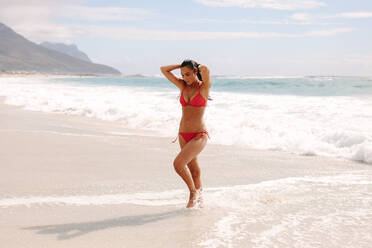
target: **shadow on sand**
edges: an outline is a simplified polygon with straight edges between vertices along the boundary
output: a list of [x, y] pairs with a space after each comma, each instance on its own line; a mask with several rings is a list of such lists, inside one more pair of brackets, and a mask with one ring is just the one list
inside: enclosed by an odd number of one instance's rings
[[171, 211], [161, 213], [140, 215], [132, 216], [126, 216], [99, 221], [97, 221], [78, 223], [71, 223], [51, 225], [36, 226], [26, 227], [22, 229], [29, 230], [37, 230], [36, 233], [38, 234], [51, 235], [56, 234], [58, 240], [62, 240], [69, 239], [89, 233], [110, 228], [129, 226], [134, 226], [143, 225], [149, 223], [154, 222], [187, 214], [187, 210], [183, 209]]

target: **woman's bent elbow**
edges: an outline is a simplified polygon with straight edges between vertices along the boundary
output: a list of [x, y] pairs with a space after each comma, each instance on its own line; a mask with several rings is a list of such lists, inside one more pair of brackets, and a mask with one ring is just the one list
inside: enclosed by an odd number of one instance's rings
[[201, 65], [199, 68], [200, 72], [208, 72], [209, 74], [209, 68], [205, 65]]

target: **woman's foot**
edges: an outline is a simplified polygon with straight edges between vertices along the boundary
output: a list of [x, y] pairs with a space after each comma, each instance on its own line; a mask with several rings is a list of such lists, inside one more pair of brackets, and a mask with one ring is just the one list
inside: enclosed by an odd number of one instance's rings
[[197, 202], [199, 192], [198, 194], [198, 191], [192, 191], [191, 193], [190, 191], [189, 201], [186, 207], [187, 208], [191, 208], [195, 206]]
[[187, 208], [191, 208], [197, 205], [199, 208], [203, 207], [203, 205], [202, 190], [200, 189], [192, 192], [190, 192], [189, 201], [186, 207]]
[[204, 207], [203, 200], [202, 189], [198, 189], [197, 192], [198, 193], [196, 201], [197, 201], [197, 205], [201, 208]]

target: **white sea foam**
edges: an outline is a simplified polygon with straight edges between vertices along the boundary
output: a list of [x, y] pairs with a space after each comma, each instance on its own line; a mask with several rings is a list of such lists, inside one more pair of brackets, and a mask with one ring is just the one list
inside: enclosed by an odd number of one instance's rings
[[162, 78], [163, 76], [159, 74], [126, 74], [128, 75], [124, 74], [118, 77], [120, 77], [129, 78], [127, 77], [133, 78], [131, 77], [148, 78]]
[[79, 206], [86, 205], [106, 205], [129, 204], [133, 204], [147, 206], [158, 206], [175, 205], [184, 203], [184, 199], [183, 195], [185, 192], [181, 190], [172, 190], [174, 191], [160, 192], [147, 192], [128, 194], [116, 194], [94, 195], [82, 195], [60, 196], [35, 196], [1, 199], [0, 202], [0, 207], [4, 208], [9, 207], [22, 205], [30, 207], [37, 205], [58, 205], [62, 204], [67, 205], [75, 205]]
[[[370, 170], [362, 171], [347, 171], [335, 175], [295, 177], [266, 181], [254, 184], [225, 187], [204, 188], [204, 195], [205, 206], [200, 217], [208, 219], [212, 216], [217, 218], [213, 225], [204, 230], [198, 235], [199, 239], [196, 243], [198, 247], [314, 247], [341, 247], [368, 247], [372, 241], [372, 208], [372, 174]], [[77, 206], [96, 205], [134, 204], [145, 206], [178, 206], [183, 208], [186, 203], [187, 195], [185, 190], [173, 190], [161, 192], [150, 192], [101, 195], [40, 196], [19, 197], [0, 199], [0, 207], [7, 208], [18, 206], [38, 207], [40, 205], [46, 205], [52, 207], [56, 205], [73, 205]]]
[[232, 79], [279, 79], [298, 78], [303, 78], [306, 76], [296, 75], [285, 75], [281, 76], [273, 75], [268, 75], [264, 76], [264, 75], [259, 76], [245, 75], [212, 75], [211, 78], [215, 78]]
[[372, 241], [371, 233], [372, 229], [372, 174], [368, 172], [352, 172], [334, 176], [290, 178], [270, 181], [252, 185], [244, 185], [215, 190], [207, 203], [225, 210], [207, 236], [198, 244], [203, 247], [325, 247], [367, 247]]
[[[319, 155], [340, 157], [372, 164], [372, 95], [342, 95], [322, 96], [323, 85], [319, 90], [319, 96], [313, 95], [306, 96], [293, 94], [283, 94], [284, 90], [268, 83], [268, 87], [277, 87], [272, 89], [281, 94], [253, 93], [246, 92], [238, 93], [218, 90], [211, 92], [212, 101], [208, 101], [208, 106], [206, 112], [206, 124], [211, 137], [210, 143], [244, 146], [261, 149], [283, 150], [305, 155]], [[5, 97], [6, 104], [21, 105], [26, 109], [33, 110], [86, 116], [111, 121], [117, 121], [126, 127], [141, 130], [153, 130], [156, 135], [174, 137], [177, 133], [181, 112], [178, 100], [179, 93], [175, 88], [164, 88], [162, 84], [151, 79], [142, 79], [147, 81], [135, 81], [130, 85], [105, 84], [105, 79], [94, 79], [96, 84], [79, 83], [66, 81], [61, 82], [46, 78], [0, 78], [0, 95]], [[338, 86], [339, 93], [345, 93], [350, 87], [349, 83], [341, 81], [347, 86]], [[289, 87], [293, 88], [300, 87], [296, 83], [291, 83]], [[147, 87], [152, 83], [162, 85], [158, 87]], [[366, 90], [369, 87], [365, 81]], [[228, 88], [223, 84], [222, 88]]]
[[[351, 171], [346, 173], [331, 176], [311, 177], [312, 176], [298, 177], [294, 177], [265, 181], [256, 184], [240, 185], [225, 187], [210, 187], [203, 190], [208, 204], [222, 208], [235, 209], [241, 209], [243, 204], [270, 204], [274, 202], [281, 202], [292, 195], [293, 196], [300, 195], [305, 192], [310, 192], [314, 190], [322, 190], [331, 191], [339, 189], [346, 190], [346, 188], [358, 187], [363, 190], [357, 194], [371, 193], [367, 196], [372, 197], [372, 193], [364, 190], [372, 187], [372, 175], [370, 171]], [[8, 207], [22, 205], [30, 206], [37, 204], [55, 204], [78, 205], [104, 205], [127, 204], [133, 204], [149, 206], [162, 206], [183, 204], [187, 192], [183, 190], [172, 190], [161, 192], [147, 192], [119, 194], [89, 195], [49, 196], [37, 196], [19, 197], [0, 199], [0, 207]], [[342, 186], [345, 188], [338, 188]], [[365, 200], [372, 200], [368, 198]]]

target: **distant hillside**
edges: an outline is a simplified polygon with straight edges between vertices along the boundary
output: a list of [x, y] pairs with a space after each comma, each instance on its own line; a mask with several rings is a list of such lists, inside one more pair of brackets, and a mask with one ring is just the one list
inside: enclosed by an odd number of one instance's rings
[[121, 74], [119, 71], [111, 67], [105, 65], [97, 64], [78, 59], [66, 54], [43, 47], [32, 42], [26, 39], [12, 30], [12, 29], [1, 23], [0, 24], [0, 70], [13, 71], [29, 71], [45, 73], [60, 74]]
[[75, 44], [67, 45], [68, 44], [58, 43], [43, 42], [39, 44], [46, 48], [60, 52], [71, 56], [88, 62], [92, 62], [87, 55], [83, 52], [79, 50]]

